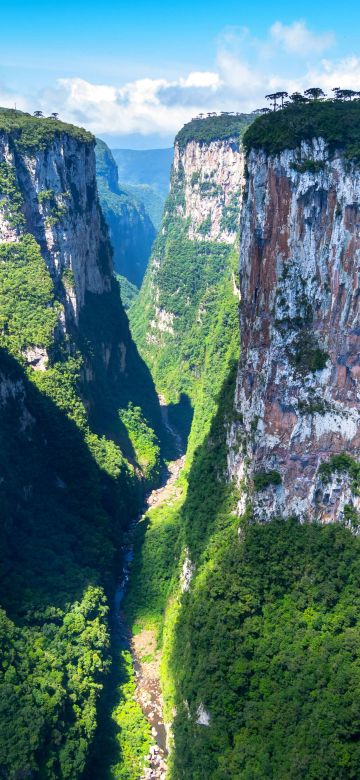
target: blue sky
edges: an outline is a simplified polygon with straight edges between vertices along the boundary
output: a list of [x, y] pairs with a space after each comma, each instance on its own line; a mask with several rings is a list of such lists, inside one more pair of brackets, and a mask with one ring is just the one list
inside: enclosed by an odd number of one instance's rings
[[329, 90], [333, 86], [347, 86], [360, 89], [360, 6], [354, 3], [352, 8], [330, 0], [324, 13], [318, 4], [306, 0], [300, 4], [259, 2], [208, 1], [175, 3], [167, 2], [79, 2], [75, 4], [66, 0], [56, 5], [35, 0], [32, 4], [14, 1], [2, 7], [2, 40], [0, 56], [0, 104], [31, 110], [41, 108], [46, 112], [58, 110], [62, 118], [86, 126], [113, 145], [146, 148], [171, 144], [176, 131], [198, 111], [227, 110], [249, 111], [264, 104], [263, 94], [274, 88], [300, 89], [315, 85]]

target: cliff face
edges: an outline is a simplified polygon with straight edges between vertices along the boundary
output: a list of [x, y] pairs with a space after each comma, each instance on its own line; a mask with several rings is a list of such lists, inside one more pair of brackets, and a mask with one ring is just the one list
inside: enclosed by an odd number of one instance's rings
[[[241, 354], [237, 382], [238, 422], [232, 427], [230, 438], [229, 471], [240, 482], [247, 481], [255, 516], [263, 521], [277, 515], [319, 519], [324, 522], [355, 519], [360, 500], [357, 494], [354, 459], [360, 456], [359, 355], [360, 349], [359, 295], [360, 219], [360, 170], [338, 151], [330, 153], [324, 141], [320, 138], [301, 142], [301, 147], [270, 156], [261, 150], [250, 150], [247, 161], [248, 183], [242, 218], [240, 260], [241, 298]], [[352, 457], [343, 459], [343, 452]]]
[[242, 191], [244, 183], [244, 154], [240, 147], [240, 139], [236, 137], [204, 144], [195, 140], [189, 142], [184, 149], [175, 144], [173, 171], [174, 178], [183, 176], [184, 202], [181, 215], [188, 221], [188, 235], [191, 240], [212, 240], [230, 244], [234, 243], [238, 227]]
[[2, 202], [0, 213], [0, 241], [5, 242], [16, 242], [24, 232], [32, 234], [40, 246], [48, 268], [57, 287], [61, 287], [64, 271], [67, 278], [63, 297], [67, 316], [77, 319], [80, 308], [84, 305], [86, 291], [98, 294], [111, 290], [111, 255], [96, 194], [95, 173], [95, 159], [91, 140], [84, 141], [64, 132], [56, 133], [49, 145], [37, 148], [36, 152], [16, 142], [16, 135], [2, 130], [0, 134], [0, 162], [4, 179], [15, 178], [24, 218], [16, 220], [8, 212], [7, 199], [11, 200], [11, 192]]
[[[239, 342], [236, 298], [230, 299], [231, 277], [213, 273], [223, 263], [231, 270], [229, 244], [189, 237], [184, 180], [198, 182], [203, 171], [176, 165], [164, 221], [141, 306], [155, 322], [140, 332], [148, 359], [152, 359], [158, 384], [170, 394], [186, 387], [195, 408], [182, 483], [186, 482], [186, 496], [177, 496], [163, 512], [150, 512], [134, 589], [140, 602], [133, 623], [151, 629], [158, 609], [164, 650], [162, 662], [165, 717], [170, 723], [171, 773], [175, 778], [306, 777], [346, 779], [359, 774], [359, 752], [353, 715], [360, 613], [353, 591], [358, 578], [360, 538], [337, 523], [301, 523], [287, 514], [357, 522], [357, 494], [359, 489], [357, 377], [358, 346], [357, 295], [359, 167], [350, 160], [360, 156], [360, 103], [316, 102], [258, 118], [247, 132], [243, 142], [249, 150], [247, 187], [241, 226], [242, 355], [237, 378], [237, 414], [226, 447], [225, 436], [233, 416], [234, 383]], [[184, 128], [177, 140], [178, 158], [184, 160], [188, 146], [213, 144], [216, 128], [205, 121], [202, 139], [192, 137], [192, 128]], [[245, 514], [241, 522], [236, 515], [237, 492], [226, 478], [227, 455], [230, 472], [239, 482]], [[318, 123], [338, 143], [343, 138], [349, 145], [340, 151], [332, 143], [297, 139], [322, 137], [313, 131]], [[159, 572], [172, 584], [164, 599]], [[155, 289], [158, 311], [149, 308]]]
[[130, 196], [127, 192], [121, 189], [118, 182], [118, 175], [116, 163], [110, 150], [103, 141], [98, 140], [96, 146], [96, 164], [100, 203], [108, 227], [113, 250], [114, 264], [116, 272], [135, 285], [140, 286], [147, 266], [156, 232], [154, 226], [143, 205]]
[[217, 117], [219, 121], [214, 128], [212, 118], [195, 121], [184, 127], [176, 139], [172, 172], [170, 194], [165, 205], [163, 221], [139, 298], [130, 313], [133, 331], [140, 350], [151, 366], [158, 387], [169, 399], [176, 401], [182, 391], [192, 397], [203, 370], [206, 339], [229, 291], [236, 293], [235, 276], [236, 262], [234, 248], [238, 230], [244, 178], [244, 154], [241, 147], [241, 134], [244, 128], [243, 117], [228, 127], [228, 117]]
[[[43, 371], [58, 364], [60, 352], [63, 359], [79, 355], [83, 399], [89, 412], [103, 419], [95, 425], [103, 432], [113, 428], [118, 409], [131, 401], [146, 409], [146, 417], [160, 430], [160, 414], [151, 378], [137, 353], [120, 300], [119, 289], [113, 274], [112, 251], [97, 192], [94, 140], [91, 135], [77, 128], [50, 120], [37, 120], [21, 113], [5, 112], [0, 117], [0, 251], [6, 261], [2, 268], [4, 280], [0, 294], [0, 304], [5, 335], [9, 335], [13, 345], [33, 368]], [[130, 455], [126, 434], [121, 426], [117, 439]], [[19, 273], [24, 295], [17, 298], [14, 280]], [[116, 167], [107, 166], [110, 183], [115, 187]], [[138, 382], [139, 375], [146, 384], [140, 391]]]

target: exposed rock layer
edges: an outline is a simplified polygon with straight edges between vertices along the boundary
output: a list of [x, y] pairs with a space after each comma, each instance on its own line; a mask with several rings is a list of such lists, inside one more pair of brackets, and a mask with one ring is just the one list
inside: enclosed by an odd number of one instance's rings
[[[209, 254], [214, 243], [228, 247], [234, 244], [237, 239], [244, 183], [244, 154], [239, 137], [208, 142], [191, 140], [185, 146], [175, 141], [174, 158], [171, 179], [170, 196], [166, 204], [160, 238], [155, 245], [139, 304], [139, 311], [142, 306], [141, 297], [147, 302], [151, 296], [152, 309], [149, 313], [149, 327], [145, 337], [150, 349], [164, 350], [168, 337], [175, 337], [179, 319], [185, 314], [183, 305], [179, 305], [179, 296], [188, 283], [189, 269], [181, 265], [177, 257], [179, 246], [171, 246], [174, 240], [190, 241], [195, 254], [197, 244], [203, 244], [203, 253], [207, 252], [205, 244], [210, 244]], [[170, 285], [173, 290], [170, 309], [170, 296], [164, 294], [164, 261], [168, 267], [172, 264]], [[200, 326], [206, 315], [208, 306], [199, 302], [196, 318]], [[185, 292], [186, 306], [191, 306], [196, 299], [197, 289]], [[199, 274], [204, 277], [199, 250], [197, 265]], [[221, 263], [220, 259], [217, 264], [220, 269]]]

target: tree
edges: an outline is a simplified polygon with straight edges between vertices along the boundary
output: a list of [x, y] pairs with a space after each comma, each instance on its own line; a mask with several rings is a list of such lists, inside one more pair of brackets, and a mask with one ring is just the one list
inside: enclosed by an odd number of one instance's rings
[[268, 113], [271, 113], [270, 109], [268, 107], [264, 107], [262, 108], [256, 109], [252, 111], [252, 114], [255, 115], [260, 115]]
[[310, 88], [304, 91], [304, 96], [308, 96], [308, 98], [314, 100], [318, 100], [326, 96], [325, 95], [325, 94], [321, 88]]
[[290, 100], [295, 104], [304, 104], [308, 102], [308, 99], [303, 95], [299, 92], [294, 92], [294, 93], [290, 95]]
[[59, 116], [60, 115], [56, 112], [53, 112], [50, 116], [49, 118], [55, 120], [57, 120]]
[[341, 101], [348, 100], [352, 101], [351, 100], [356, 97], [359, 93], [353, 90], [349, 89], [342, 89], [337, 87], [332, 90], [335, 94], [335, 98], [338, 100], [343, 100]]
[[272, 102], [272, 104], [273, 110], [276, 111], [278, 106], [278, 102], [281, 102], [281, 108], [285, 107], [284, 106], [284, 98], [288, 98], [288, 93], [284, 91], [277, 91], [279, 92], [269, 94], [264, 97]]
[[284, 99], [288, 97], [288, 93], [285, 91], [280, 91], [276, 93], [275, 92], [276, 97], [280, 102], [281, 100], [281, 108], [285, 107], [284, 106]]
[[37, 110], [33, 112], [33, 116], [37, 118], [39, 118], [43, 117], [43, 112], [41, 110]]
[[265, 96], [265, 98], [271, 102], [273, 111], [276, 111], [277, 107], [277, 94], [279, 93], [271, 93]]

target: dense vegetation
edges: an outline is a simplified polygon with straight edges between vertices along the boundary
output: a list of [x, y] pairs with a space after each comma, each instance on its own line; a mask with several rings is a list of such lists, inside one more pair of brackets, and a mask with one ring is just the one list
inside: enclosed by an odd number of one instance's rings
[[56, 136], [63, 133], [83, 143], [94, 143], [94, 138], [90, 133], [82, 128], [59, 121], [48, 118], [37, 118], [29, 114], [11, 109], [2, 109], [0, 113], [0, 132], [6, 132], [11, 133], [14, 145], [22, 149], [37, 150], [47, 148], [54, 140]]
[[[163, 259], [156, 276], [159, 304], [176, 315], [173, 335], [165, 338], [160, 347], [152, 352], [145, 344], [149, 319], [152, 315], [151, 287], [148, 274], [137, 303], [131, 311], [132, 327], [153, 370], [159, 389], [170, 399], [169, 418], [179, 426], [185, 441], [188, 433], [189, 396], [195, 410], [187, 451], [187, 464], [180, 481], [179, 496], [168, 505], [151, 510], [138, 526], [133, 576], [126, 602], [127, 616], [135, 632], [144, 628], [155, 630], [163, 651], [162, 670], [166, 719], [170, 718], [176, 694], [169, 663], [176, 635], [175, 628], [179, 602], [179, 572], [189, 545], [187, 534], [192, 529], [193, 538], [191, 544], [199, 548], [210, 529], [197, 511], [197, 506], [216, 504], [223, 491], [216, 479], [211, 486], [204, 482], [204, 487], [193, 480], [192, 469], [197, 460], [199, 448], [203, 444], [214, 467], [223, 465], [218, 458], [218, 444], [209, 445], [211, 424], [217, 409], [218, 399], [223, 383], [227, 384], [226, 405], [231, 407], [234, 371], [238, 350], [237, 298], [234, 294], [233, 282], [236, 263], [236, 253], [233, 248], [219, 243], [190, 241], [186, 236], [186, 222], [173, 216], [173, 201], [182, 196], [180, 187], [168, 200], [164, 222], [167, 234], [158, 238], [154, 254]], [[225, 487], [227, 510], [232, 506], [229, 489]]]
[[234, 137], [239, 139], [253, 120], [252, 116], [245, 114], [232, 115], [228, 114], [223, 115], [216, 116], [206, 119], [193, 119], [180, 130], [176, 137], [176, 142], [180, 148], [184, 148], [188, 142], [193, 141], [204, 143], [209, 143], [212, 141], [219, 141]]
[[52, 279], [48, 273], [38, 245], [32, 235], [26, 233], [17, 243], [7, 244], [0, 244], [0, 261], [2, 265], [0, 295], [0, 344], [5, 344], [12, 353], [21, 355], [28, 345], [39, 344], [46, 348], [53, 342], [53, 334], [59, 313], [59, 307], [55, 305]]
[[120, 275], [116, 275], [119, 283], [122, 303], [126, 312], [132, 306], [136, 299], [139, 293], [139, 289], [127, 279]]
[[98, 727], [84, 775], [84, 780], [138, 780], [147, 764], [146, 760], [152, 740], [149, 725], [135, 697], [136, 683], [134, 670], [130, 651], [125, 648], [123, 639], [116, 634], [116, 629], [113, 625], [111, 648], [113, 663], [105, 684], [105, 689], [100, 702], [98, 717]]
[[[2, 608], [1, 657], [0, 767], [7, 778], [17, 778], [23, 773], [38, 772], [46, 778], [77, 778], [84, 769], [88, 747], [95, 732], [97, 702], [110, 661], [105, 591], [111, 590], [115, 544], [130, 508], [136, 506], [135, 484], [129, 468], [115, 445], [100, 448], [100, 440], [86, 441], [82, 431], [45, 392], [40, 392], [15, 361], [1, 350], [1, 385], [14, 388], [2, 409], [0, 430], [1, 448], [1, 600]], [[59, 375], [57, 393], [62, 394]], [[108, 510], [116, 506], [116, 515]]]
[[[210, 241], [192, 241], [188, 239], [186, 221], [173, 215], [177, 202], [181, 197], [181, 187], [174, 189], [168, 199], [163, 224], [167, 232], [159, 234], [154, 246], [153, 256], [160, 261], [159, 267], [151, 266], [148, 270], [140, 294], [130, 313], [132, 332], [143, 356], [151, 368], [157, 387], [172, 404], [177, 404], [182, 394], [184, 404], [188, 396], [193, 404], [198, 390], [207, 348], [207, 340], [216, 319], [228, 304], [229, 294], [236, 309], [235, 299], [232, 294], [234, 273], [236, 266], [236, 254], [231, 246]], [[172, 314], [170, 331], [154, 331], [153, 339], [149, 340], [149, 323], [156, 319], [154, 287], [156, 291], [156, 307]]]
[[[220, 246], [209, 242], [197, 244], [185, 238], [180, 237], [167, 241], [164, 260], [157, 277], [157, 283], [160, 289], [159, 304], [166, 310], [174, 313], [174, 326], [175, 339], [170, 335], [165, 334], [159, 349], [148, 350], [148, 355], [155, 379], [160, 390], [174, 403], [178, 400], [180, 393], [185, 393], [193, 398], [201, 372], [205, 353], [205, 341], [213, 319], [217, 314], [220, 301], [220, 288], [222, 280], [225, 274], [229, 282], [231, 271], [231, 249], [225, 245]], [[147, 332], [146, 311], [143, 307], [144, 298], [139, 298], [131, 313], [133, 332], [141, 345], [145, 341]], [[199, 321], [199, 311], [203, 313]], [[144, 357], [147, 351], [143, 348]]]
[[[358, 699], [360, 681], [358, 671], [360, 616], [354, 595], [359, 587], [359, 541], [341, 527], [300, 526], [296, 521], [274, 521], [266, 526], [251, 526], [243, 531], [243, 541], [238, 539], [236, 525], [229, 515], [227, 530], [222, 523], [200, 561], [192, 593], [185, 597], [177, 626], [172, 672], [178, 686], [178, 706], [175, 727], [176, 745], [173, 778], [221, 778], [230, 777], [259, 778], [357, 778], [360, 764], [358, 737], [359, 712]], [[196, 725], [196, 716], [201, 703], [210, 715], [209, 727]], [[184, 700], [188, 705], [190, 717], [186, 716]]]
[[349, 102], [331, 101], [313, 101], [302, 105], [290, 104], [280, 111], [272, 112], [259, 117], [250, 126], [243, 137], [246, 148], [264, 149], [268, 154], [277, 154], [286, 149], [292, 149], [298, 147], [302, 141], [309, 141], [314, 138], [322, 137], [326, 142], [331, 153], [340, 148], [348, 160], [360, 161], [360, 101]]
[[[169, 774], [172, 780], [263, 780], [357, 780], [360, 769], [359, 729], [360, 719], [360, 608], [356, 596], [360, 583], [359, 539], [341, 525], [323, 527], [280, 518], [263, 525], [253, 523], [250, 504], [239, 522], [235, 509], [240, 495], [227, 481], [227, 430], [235, 415], [233, 403], [238, 355], [237, 297], [234, 292], [237, 250], [221, 243], [188, 240], [187, 225], [176, 209], [183, 199], [181, 179], [168, 199], [164, 227], [154, 249], [155, 263], [131, 312], [132, 327], [161, 392], [172, 402], [168, 413], [180, 423], [185, 441], [191, 405], [193, 414], [185, 467], [170, 504], [148, 512], [137, 528], [133, 577], [125, 605], [131, 629], [153, 628], [162, 648], [162, 676], [166, 721], [172, 721], [175, 744]], [[115, 581], [116, 550], [142, 498], [138, 475], [146, 486], [157, 481], [162, 467], [160, 441], [166, 446], [152, 380], [131, 339], [115, 278], [108, 294], [88, 295], [77, 326], [63, 342], [57, 330], [63, 302], [33, 235], [24, 234], [16, 244], [0, 245], [0, 516], [2, 539], [0, 550], [0, 776], [14, 780], [25, 777], [101, 780], [138, 780], [151, 740], [150, 730], [134, 698], [135, 682], [129, 652], [109, 621], [109, 600]], [[286, 147], [284, 118], [299, 110], [299, 137], [305, 132], [301, 117], [321, 116], [310, 104], [262, 116], [248, 132], [260, 143], [263, 121], [270, 123], [269, 154]], [[23, 231], [23, 206], [14, 171], [0, 166], [0, 206], [8, 221]], [[343, 452], [319, 467], [319, 478], [325, 483], [336, 472], [346, 473], [355, 493], [360, 489], [359, 463]], [[294, 362], [300, 372], [326, 363], [327, 355], [309, 338], [295, 341]], [[172, 315], [155, 343], [147, 339], [155, 312], [154, 281], [157, 289], [156, 305]], [[255, 490], [281, 482], [279, 472], [270, 469], [254, 475]], [[30, 350], [43, 354], [47, 371], [33, 371], [25, 361]], [[203, 121], [203, 136], [196, 139], [206, 143], [213, 138], [212, 122]], [[356, 156], [357, 132], [344, 123], [355, 144], [345, 146], [348, 156]], [[230, 130], [226, 123], [242, 117], [219, 117], [218, 138]], [[73, 286], [72, 272], [66, 268], [61, 284]], [[348, 505], [343, 513], [353, 524], [355, 509]], [[99, 165], [108, 166], [106, 148]], [[83, 381], [90, 368], [95, 381]], [[183, 584], [184, 563], [190, 580]]]
[[[231, 373], [219, 399], [219, 411], [203, 444], [194, 452], [185, 500], [171, 507], [154, 510], [139, 531], [143, 540], [127, 608], [135, 626], [157, 626], [163, 649], [163, 680], [168, 718], [175, 705], [176, 713], [174, 724], [175, 747], [170, 776], [175, 780], [211, 778], [224, 780], [228, 777], [325, 780], [358, 777], [360, 762], [358, 739], [359, 717], [359, 674], [360, 610], [355, 597], [360, 583], [359, 540], [341, 526], [300, 525], [294, 520], [277, 520], [263, 526], [251, 523], [251, 510], [238, 533], [239, 522], [232, 511], [237, 499], [222, 477], [226, 467], [225, 419], [231, 419], [233, 386]], [[181, 596], [178, 582], [184, 548], [196, 569], [190, 590]], [[196, 723], [202, 709], [209, 715], [209, 726]], [[329, 469], [354, 467], [352, 463], [331, 463]]]

